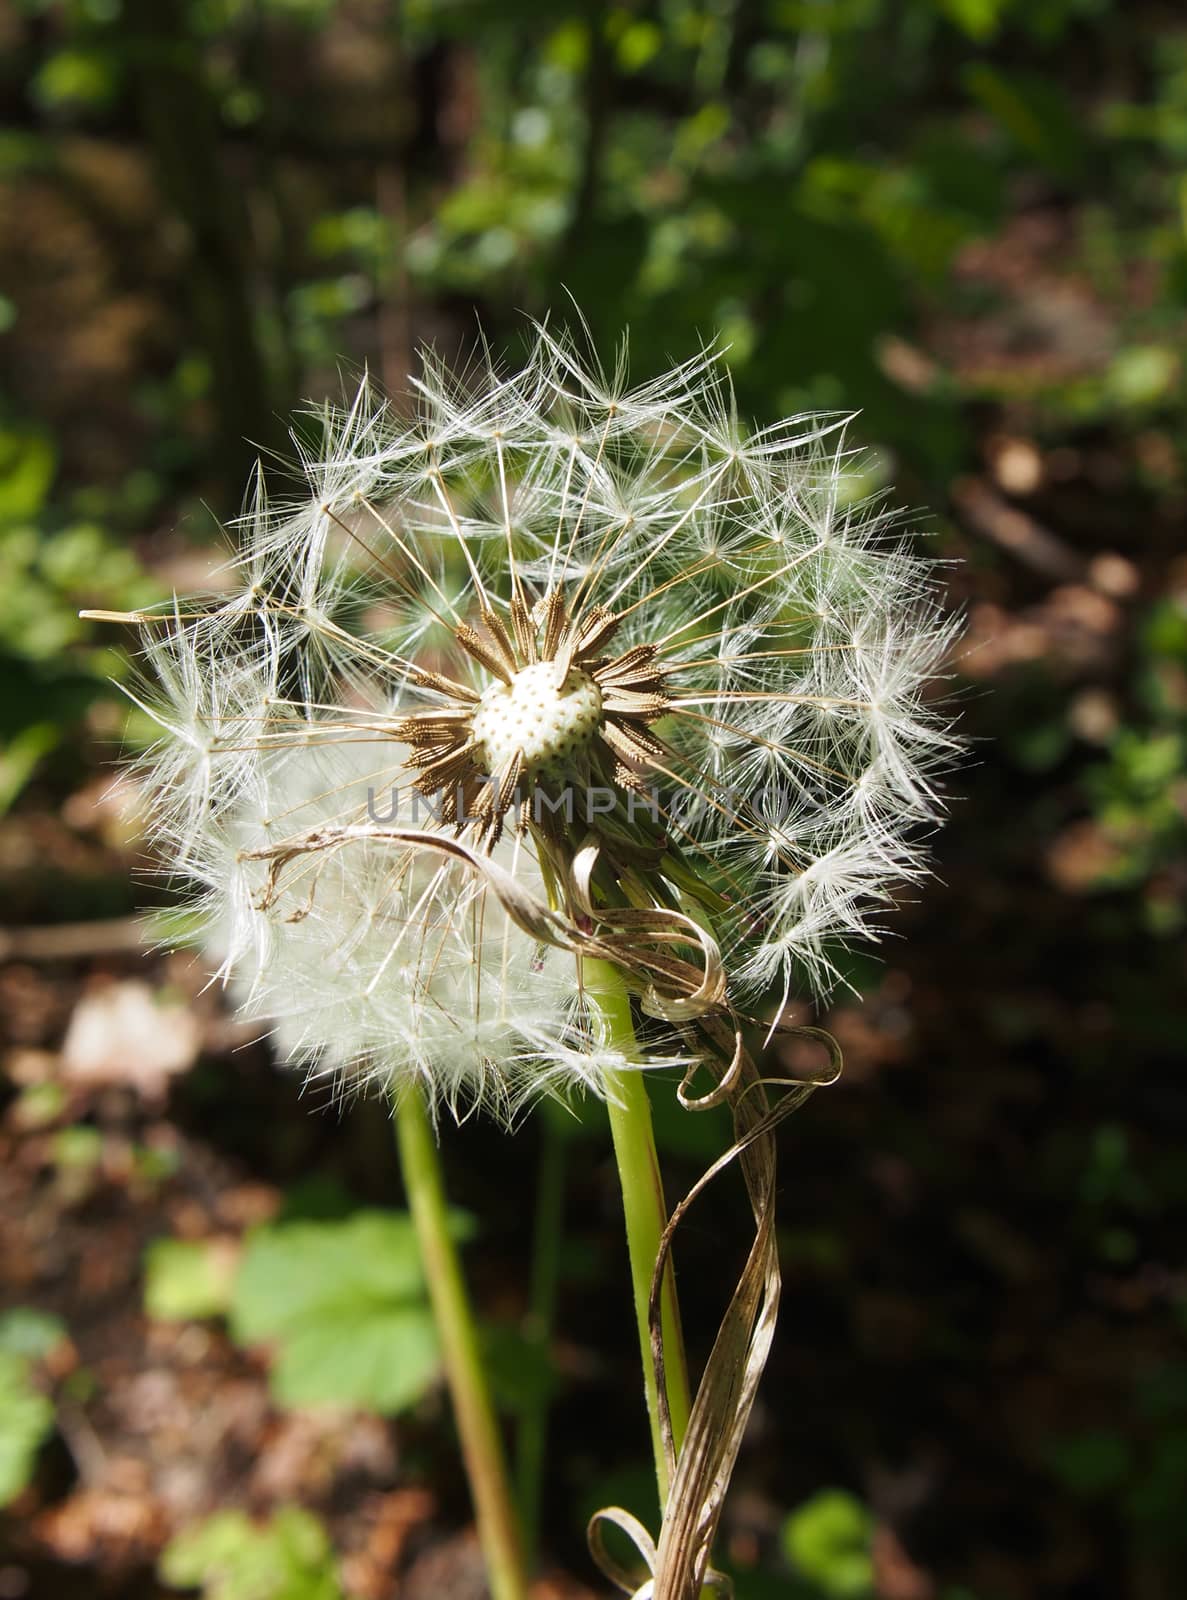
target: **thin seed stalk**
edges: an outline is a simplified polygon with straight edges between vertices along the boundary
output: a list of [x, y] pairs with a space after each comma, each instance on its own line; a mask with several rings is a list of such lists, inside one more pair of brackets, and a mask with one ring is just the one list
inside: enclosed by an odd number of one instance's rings
[[[649, 1327], [649, 1301], [652, 1276], [667, 1215], [646, 1085], [640, 1071], [622, 1071], [606, 1075], [607, 1105], [622, 1195], [637, 1325], [661, 1510], [666, 1506], [670, 1488], [668, 1464], [663, 1445]], [[608, 963], [588, 959], [584, 964], [584, 993], [602, 1045], [633, 1058], [638, 1055], [628, 993], [618, 972]], [[667, 1266], [661, 1293], [661, 1319], [667, 1396], [675, 1451], [678, 1456], [686, 1432], [691, 1405], [687, 1365], [673, 1273]]]
[[437, 1328], [466, 1471], [475, 1508], [477, 1527], [493, 1600], [526, 1600], [527, 1586], [521, 1535], [510, 1489], [501, 1439], [480, 1351], [476, 1325], [462, 1275], [459, 1256], [450, 1229], [436, 1141], [422, 1095], [415, 1089], [403, 1093], [394, 1104], [396, 1134], [406, 1193], [417, 1234]]

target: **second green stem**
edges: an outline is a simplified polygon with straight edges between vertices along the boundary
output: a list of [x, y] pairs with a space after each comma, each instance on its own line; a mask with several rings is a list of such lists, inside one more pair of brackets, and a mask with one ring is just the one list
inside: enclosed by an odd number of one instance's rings
[[439, 1336], [491, 1591], [494, 1600], [526, 1600], [527, 1586], [521, 1537], [509, 1488], [502, 1446], [474, 1321], [450, 1227], [435, 1137], [420, 1090], [411, 1088], [395, 1102], [395, 1125], [406, 1193], [417, 1234]]

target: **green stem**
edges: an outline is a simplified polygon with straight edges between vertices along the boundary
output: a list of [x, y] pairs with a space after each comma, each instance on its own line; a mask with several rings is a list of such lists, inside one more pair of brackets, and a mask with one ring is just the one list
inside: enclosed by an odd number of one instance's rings
[[[608, 1113], [622, 1192], [638, 1333], [643, 1361], [645, 1393], [650, 1423], [661, 1509], [666, 1505], [670, 1486], [660, 1430], [657, 1389], [651, 1353], [648, 1313], [651, 1279], [667, 1214], [652, 1126], [649, 1097], [642, 1071], [624, 1070], [607, 1076]], [[615, 967], [601, 961], [587, 960], [584, 965], [585, 995], [604, 1046], [634, 1058], [638, 1053], [628, 993]], [[682, 1446], [691, 1406], [689, 1384], [674, 1277], [669, 1263], [665, 1274], [661, 1298], [661, 1319], [667, 1395], [676, 1453]]]
[[444, 1363], [493, 1600], [526, 1600], [527, 1588], [520, 1534], [508, 1483], [502, 1445], [480, 1353], [477, 1332], [449, 1222], [435, 1137], [421, 1093], [410, 1089], [395, 1103], [395, 1122], [405, 1189], [416, 1229], [444, 1358]]
[[[555, 1310], [563, 1243], [566, 1143], [550, 1106], [540, 1108], [541, 1139], [537, 1183], [529, 1310], [524, 1329], [538, 1370], [546, 1369]], [[520, 1421], [517, 1439], [516, 1482], [529, 1571], [533, 1569], [537, 1545], [549, 1405], [548, 1385], [541, 1383], [526, 1405]]]

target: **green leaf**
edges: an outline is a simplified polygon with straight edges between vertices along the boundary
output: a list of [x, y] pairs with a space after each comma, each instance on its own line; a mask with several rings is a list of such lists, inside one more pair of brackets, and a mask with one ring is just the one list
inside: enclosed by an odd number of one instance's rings
[[251, 1237], [234, 1288], [231, 1323], [235, 1339], [247, 1342], [287, 1334], [300, 1326], [309, 1314], [321, 1314], [327, 1306], [400, 1303], [423, 1298], [425, 1285], [414, 1227], [408, 1215], [363, 1209], [343, 1221], [283, 1223], [258, 1229]]
[[1133, 1461], [1129, 1445], [1122, 1435], [1110, 1428], [1090, 1429], [1054, 1443], [1048, 1452], [1052, 1471], [1072, 1493], [1089, 1498], [1115, 1494], [1133, 1473]]
[[267, 1524], [257, 1525], [240, 1511], [223, 1511], [176, 1536], [163, 1551], [157, 1570], [162, 1581], [174, 1588], [200, 1588], [205, 1600], [341, 1600], [342, 1592], [336, 1575], [332, 1549], [322, 1524], [308, 1512], [294, 1506], [279, 1509]]
[[61, 1169], [77, 1172], [89, 1172], [97, 1167], [102, 1158], [103, 1150], [103, 1136], [100, 1130], [87, 1124], [80, 1124], [63, 1129], [56, 1134], [52, 1142], [52, 1153], [55, 1164]]
[[868, 1509], [848, 1491], [830, 1488], [814, 1495], [787, 1518], [783, 1530], [783, 1545], [797, 1572], [835, 1600], [859, 1600], [873, 1593], [873, 1568], [870, 1548], [874, 1521]]
[[38, 722], [23, 728], [10, 739], [0, 756], [0, 815], [5, 814], [17, 800], [34, 773], [42, 758], [54, 748], [60, 737], [59, 729], [51, 722]]
[[1105, 380], [1107, 390], [1116, 405], [1124, 410], [1138, 410], [1158, 405], [1167, 399], [1179, 379], [1180, 366], [1177, 352], [1164, 346], [1145, 344], [1131, 347], [1118, 353], [1112, 361]]
[[50, 1400], [32, 1385], [30, 1363], [25, 1356], [8, 1349], [0, 1349], [0, 1506], [6, 1506], [24, 1490], [31, 1478], [38, 1448], [53, 1426], [54, 1408]]
[[283, 1341], [271, 1373], [273, 1394], [280, 1403], [293, 1408], [326, 1404], [358, 1407], [394, 1415], [413, 1406], [431, 1386], [440, 1371], [440, 1351], [433, 1317], [428, 1307], [326, 1306]]
[[282, 1223], [259, 1230], [250, 1240], [233, 1288], [230, 1319], [233, 1336], [241, 1343], [275, 1341], [278, 1347], [272, 1370], [272, 1388], [280, 1403], [296, 1406], [326, 1403], [361, 1406], [392, 1414], [414, 1403], [432, 1383], [439, 1368], [439, 1351], [413, 1224], [405, 1214], [362, 1210], [344, 1221]]
[[61, 50], [48, 57], [34, 78], [31, 86], [34, 97], [44, 106], [51, 109], [67, 108], [86, 109], [104, 106], [114, 98], [118, 85], [118, 77], [113, 56], [101, 51], [76, 48]]
[[10, 1354], [34, 1360], [44, 1357], [67, 1337], [67, 1327], [59, 1316], [31, 1307], [17, 1307], [0, 1316], [0, 1354]]
[[1009, 0], [940, 0], [940, 8], [969, 38], [979, 43], [991, 39], [999, 30], [1003, 14], [1008, 8]]
[[0, 523], [15, 523], [34, 517], [43, 507], [56, 471], [56, 458], [53, 446], [44, 435], [31, 431], [2, 430], [0, 434]]
[[205, 1241], [190, 1241], [165, 1238], [155, 1241], [147, 1249], [144, 1262], [145, 1280], [144, 1305], [148, 1317], [161, 1320], [199, 1319], [225, 1313], [229, 1306], [233, 1276], [227, 1251], [222, 1245]]
[[1016, 72], [1004, 74], [984, 60], [967, 64], [962, 74], [966, 90], [984, 108], [1018, 149], [1063, 180], [1075, 180], [1084, 176], [1090, 167], [1089, 146], [1083, 124], [1066, 94], [1056, 85], [1045, 79]]

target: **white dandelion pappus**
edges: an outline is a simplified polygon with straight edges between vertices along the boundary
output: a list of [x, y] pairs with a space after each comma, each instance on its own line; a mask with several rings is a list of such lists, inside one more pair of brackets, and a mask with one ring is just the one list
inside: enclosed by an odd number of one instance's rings
[[[601, 1049], [582, 1000], [580, 954], [532, 936], [473, 862], [491, 861], [578, 932], [603, 914], [650, 927], [644, 912], [703, 929], [680, 942], [719, 950], [732, 1007], [786, 1000], [797, 981], [828, 985], [834, 942], [870, 933], [872, 908], [922, 869], [919, 832], [938, 807], [934, 776], [954, 742], [923, 694], [953, 635], [937, 604], [932, 565], [913, 553], [894, 515], [853, 497], [859, 463], [845, 444], [845, 418], [804, 416], [746, 435], [711, 351], [636, 389], [580, 359], [575, 344], [541, 327], [523, 370], [466, 384], [427, 357], [415, 420], [400, 419], [365, 381], [348, 410], [321, 412], [322, 445], [301, 455], [303, 494], [274, 508], [259, 488], [242, 521], [236, 592], [143, 618], [151, 708], [163, 737], [145, 762], [158, 852], [196, 885], [225, 976], [249, 1013], [273, 1019], [279, 1048], [334, 1085], [417, 1082], [456, 1111], [482, 1101], [509, 1115], [540, 1092], [603, 1088], [607, 1069], [633, 1064]], [[661, 996], [680, 988], [672, 939], [640, 960]], [[597, 855], [581, 894], [574, 887], [573, 862], [592, 836]], [[381, 826], [388, 799], [400, 815], [399, 838]], [[469, 858], [446, 852], [450, 839], [466, 840]]]

